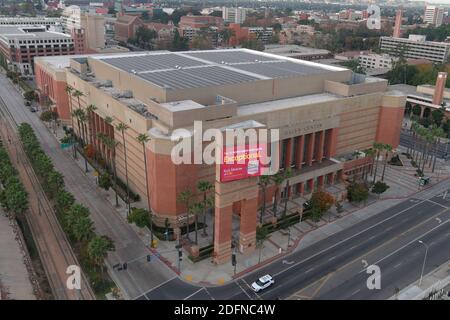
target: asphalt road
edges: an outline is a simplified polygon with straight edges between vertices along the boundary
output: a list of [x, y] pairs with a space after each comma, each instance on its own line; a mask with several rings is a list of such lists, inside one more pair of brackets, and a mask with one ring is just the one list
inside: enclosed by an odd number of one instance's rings
[[[214, 287], [195, 286], [180, 279], [159, 260], [154, 259], [148, 264], [144, 258], [148, 250], [127, 223], [115, 213], [111, 206], [91, 184], [81, 170], [71, 159], [68, 153], [60, 149], [58, 143], [39, 120], [23, 106], [23, 101], [7, 80], [0, 75], [0, 94], [18, 122], [29, 122], [35, 129], [44, 149], [55, 162], [55, 167], [64, 174], [67, 187], [77, 199], [89, 207], [98, 232], [108, 235], [114, 239], [117, 249], [108, 259], [109, 266], [121, 261], [137, 260], [129, 265], [127, 271], [113, 272], [114, 279], [127, 294], [130, 299], [158, 300], [175, 299], [187, 299], [191, 300], [206, 299], [284, 299], [295, 293], [310, 298], [356, 299], [360, 298], [373, 299], [385, 299], [393, 294], [392, 286], [401, 288], [419, 279], [423, 247], [417, 246], [419, 238], [430, 244], [428, 263], [425, 267], [425, 273], [429, 272], [437, 265], [450, 259], [449, 240], [449, 200], [436, 198], [423, 200], [418, 195], [417, 199], [409, 199], [399, 204], [297, 252], [295, 252], [227, 285]], [[382, 273], [382, 286], [380, 290], [367, 292], [364, 289], [367, 277], [362, 265], [362, 260], [366, 260], [369, 264], [378, 263]], [[257, 295], [248, 286], [259, 277], [268, 273], [274, 276], [276, 284]], [[450, 184], [447, 180], [446, 184], [450, 189]]]
[[[174, 279], [138, 298], [151, 300], [164, 299], [187, 299], [191, 300], [204, 299], [253, 299], [284, 299], [299, 291], [306, 291], [300, 298], [309, 299], [385, 299], [392, 296], [395, 288], [403, 288], [419, 278], [424, 255], [424, 251], [418, 240], [424, 240], [430, 247], [424, 273], [429, 272], [439, 265], [450, 259], [450, 222], [450, 192], [447, 200], [435, 198], [426, 200], [410, 199], [302, 250], [294, 253], [230, 284], [219, 287], [199, 288], [186, 283], [178, 279]], [[366, 286], [367, 275], [361, 261], [365, 260], [370, 264], [378, 263], [382, 273], [382, 285], [380, 290], [369, 291]], [[275, 285], [258, 294], [252, 292], [249, 285], [259, 277], [268, 273], [275, 278]], [[308, 289], [314, 293], [308, 294]]]

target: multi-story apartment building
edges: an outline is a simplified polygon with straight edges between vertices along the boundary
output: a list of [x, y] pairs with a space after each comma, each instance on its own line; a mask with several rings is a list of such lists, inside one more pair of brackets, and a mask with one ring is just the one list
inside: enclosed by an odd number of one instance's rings
[[209, 33], [213, 33], [223, 29], [224, 24], [222, 17], [206, 16], [198, 16], [188, 15], [186, 16], [182, 16], [179, 23], [179, 31], [181, 36], [186, 38], [190, 41], [201, 31]]
[[73, 36], [75, 45], [76, 53], [91, 53], [104, 48], [106, 44], [105, 39], [105, 18], [101, 15], [87, 13], [82, 11], [80, 7], [74, 5], [65, 8], [62, 15], [63, 27], [64, 32]]
[[245, 21], [246, 17], [246, 10], [245, 8], [237, 7], [230, 7], [232, 8], [227, 7], [223, 7], [222, 10], [222, 17], [225, 22], [241, 24]]
[[410, 35], [408, 38], [380, 37], [380, 49], [384, 52], [394, 56], [398, 56], [402, 53], [405, 58], [422, 59], [426, 59], [436, 63], [445, 63], [448, 59], [450, 51], [450, 43], [440, 42], [426, 41], [426, 37], [421, 35]]
[[51, 29], [57, 31], [62, 27], [62, 19], [58, 17], [50, 17], [38, 16], [36, 17], [0, 17], [0, 25], [8, 25], [31, 26], [45, 26], [47, 30]]
[[[98, 108], [89, 113], [88, 130], [93, 133], [86, 142], [92, 145], [101, 158], [111, 161], [111, 154], [98, 138], [98, 132], [109, 136], [117, 142], [114, 160], [119, 178], [124, 180], [126, 171], [131, 189], [140, 195], [152, 210], [154, 223], [161, 226], [169, 225], [179, 236], [179, 230], [194, 218], [186, 215], [187, 207], [176, 199], [182, 191], [190, 190], [199, 199], [203, 196], [196, 191], [198, 181], [209, 181], [216, 187], [211, 192], [215, 199], [213, 220], [214, 230], [214, 262], [224, 263], [230, 260], [232, 241], [236, 241], [236, 248], [244, 254], [255, 250], [259, 208], [264, 198], [269, 204], [278, 191], [292, 199], [299, 199], [299, 211], [303, 199], [309, 197], [314, 190], [326, 190], [340, 201], [345, 195], [345, 179], [367, 171], [363, 169], [371, 165], [370, 157], [351, 158], [355, 151], [367, 149], [376, 141], [390, 144], [395, 148], [398, 144], [406, 96], [396, 91], [388, 91], [386, 80], [355, 75], [350, 70], [243, 49], [179, 52], [144, 52], [113, 56], [92, 56], [71, 59], [64, 70], [66, 83], [84, 94], [77, 98], [69, 96], [69, 109], [86, 109], [91, 103]], [[270, 183], [263, 199], [256, 175], [236, 176], [230, 180], [225, 174], [229, 168], [219, 161], [209, 163], [200, 158], [200, 162], [189, 162], [209, 149], [201, 140], [206, 129], [214, 129], [220, 135], [238, 128], [260, 130], [264, 128], [278, 132], [279, 136], [273, 143], [266, 144], [262, 138], [257, 144], [270, 152], [274, 164], [279, 163], [280, 170], [291, 170], [291, 177], [278, 187]], [[52, 66], [37, 60], [38, 86], [43, 90], [51, 79]], [[200, 143], [194, 149], [184, 148], [180, 154], [186, 162], [178, 163], [173, 159], [180, 142], [200, 135]], [[222, 144], [216, 139], [212, 149], [219, 156], [229, 141]], [[149, 134], [150, 139], [144, 146], [136, 139], [138, 134]], [[121, 132], [115, 126], [121, 122], [129, 128]], [[239, 231], [233, 234], [232, 221], [239, 224]], [[80, 130], [74, 120], [74, 131], [80, 135]]]
[[360, 55], [359, 54], [358, 60], [361, 67], [368, 69], [374, 69], [385, 68], [392, 69], [394, 62], [399, 59], [398, 58], [385, 54], [364, 53]]
[[426, 6], [425, 12], [424, 15], [424, 22], [433, 26], [438, 27], [442, 25], [444, 17], [444, 8], [435, 6]]
[[44, 56], [67, 55], [73, 55], [75, 51], [74, 43], [71, 36], [62, 33], [47, 31], [45, 26], [0, 26], [0, 51], [5, 57], [9, 65], [15, 70], [25, 75], [29, 75], [33, 74], [33, 61], [35, 57]]

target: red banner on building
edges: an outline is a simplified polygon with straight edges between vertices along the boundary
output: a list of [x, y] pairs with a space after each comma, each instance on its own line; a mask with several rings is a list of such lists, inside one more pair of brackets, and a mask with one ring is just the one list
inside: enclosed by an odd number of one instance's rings
[[220, 182], [226, 182], [243, 179], [260, 175], [262, 170], [262, 158], [265, 154], [265, 150], [264, 145], [247, 145], [244, 147], [224, 147], [223, 155], [220, 173]]

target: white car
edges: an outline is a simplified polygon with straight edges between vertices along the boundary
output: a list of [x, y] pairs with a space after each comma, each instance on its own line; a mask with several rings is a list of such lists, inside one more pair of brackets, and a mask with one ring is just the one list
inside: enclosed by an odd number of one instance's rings
[[269, 275], [264, 275], [264, 276], [259, 278], [257, 281], [253, 282], [251, 286], [253, 290], [253, 291], [258, 292], [268, 287], [273, 284], [274, 284], [274, 282], [273, 278]]

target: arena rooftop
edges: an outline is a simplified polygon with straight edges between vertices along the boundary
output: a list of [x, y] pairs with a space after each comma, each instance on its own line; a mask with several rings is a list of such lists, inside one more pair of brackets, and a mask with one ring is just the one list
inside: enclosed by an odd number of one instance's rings
[[177, 52], [154, 52], [116, 56], [98, 57], [97, 59], [115, 68], [135, 75], [159, 87], [167, 89], [181, 89], [232, 84], [262, 80], [285, 78], [314, 75], [344, 70], [344, 69], [270, 54], [243, 49], [230, 49], [226, 50]]

